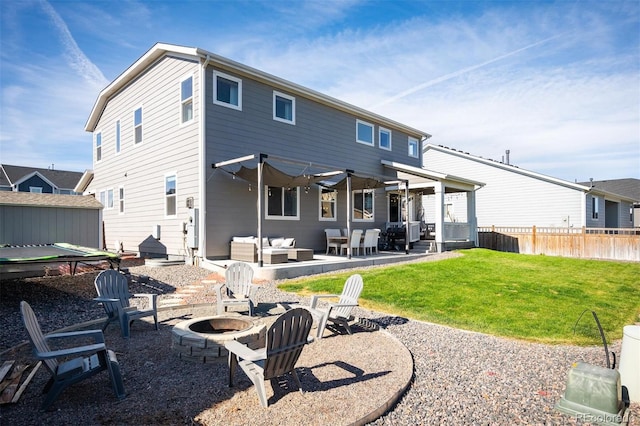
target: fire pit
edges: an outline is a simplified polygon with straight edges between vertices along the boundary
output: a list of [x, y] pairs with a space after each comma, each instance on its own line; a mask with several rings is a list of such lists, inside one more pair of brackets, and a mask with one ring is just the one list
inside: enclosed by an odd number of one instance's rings
[[215, 362], [225, 359], [228, 353], [224, 347], [224, 343], [231, 340], [236, 340], [255, 350], [265, 346], [266, 326], [247, 317], [226, 317], [214, 316], [212, 317], [203, 317], [181, 322], [175, 325], [172, 331], [172, 349], [180, 358], [188, 361], [206, 363]]

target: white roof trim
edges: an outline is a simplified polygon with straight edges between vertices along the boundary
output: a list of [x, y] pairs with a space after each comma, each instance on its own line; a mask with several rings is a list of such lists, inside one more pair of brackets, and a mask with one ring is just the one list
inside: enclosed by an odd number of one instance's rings
[[100, 93], [96, 101], [85, 126], [86, 131], [93, 132], [106, 104], [111, 97], [143, 71], [161, 57], [168, 54], [176, 54], [190, 56], [201, 59], [214, 67], [225, 69], [250, 77], [299, 96], [305, 97], [329, 106], [381, 124], [390, 127], [403, 131], [412, 136], [422, 139], [427, 139], [432, 136], [423, 131], [408, 126], [332, 97], [275, 76], [202, 49], [162, 43], [157, 43], [139, 59], [105, 88]]
[[476, 187], [481, 187], [485, 186], [485, 183], [452, 175], [433, 171], [421, 168], [383, 159], [381, 162], [384, 166], [403, 172], [424, 178], [439, 181], [447, 181], [460, 184], [469, 185]]

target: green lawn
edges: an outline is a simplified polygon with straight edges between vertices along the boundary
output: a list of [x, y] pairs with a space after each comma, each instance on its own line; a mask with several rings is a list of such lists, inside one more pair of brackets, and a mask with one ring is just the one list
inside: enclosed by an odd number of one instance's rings
[[390, 314], [501, 336], [554, 344], [565, 343], [584, 345], [602, 343], [592, 314], [588, 312], [576, 323], [584, 310], [595, 311], [602, 325], [608, 342], [621, 339], [623, 326], [637, 321], [640, 310], [640, 263], [632, 263], [586, 260], [496, 252], [483, 249], [462, 250], [460, 257], [433, 262], [415, 263], [320, 276], [288, 281], [279, 285], [282, 290], [307, 295], [317, 293], [340, 293], [345, 280], [351, 273], [359, 273], [363, 276], [364, 286], [360, 301], [361, 306]]

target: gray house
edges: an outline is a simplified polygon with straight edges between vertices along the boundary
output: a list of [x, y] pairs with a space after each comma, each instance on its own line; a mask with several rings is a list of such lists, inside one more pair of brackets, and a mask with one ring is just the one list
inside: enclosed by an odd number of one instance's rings
[[[479, 180], [487, 184], [478, 194], [475, 201], [478, 227], [520, 227], [621, 228], [633, 228], [633, 197], [608, 191], [603, 184], [583, 184], [566, 181], [523, 169], [503, 161], [496, 161], [446, 147], [426, 144], [424, 148], [424, 167], [434, 170], [446, 170], [452, 173], [461, 173], [470, 178]], [[445, 205], [445, 226], [467, 220], [466, 199], [465, 194], [455, 194], [446, 196]], [[427, 208], [431, 205], [428, 195], [423, 203]], [[435, 216], [431, 211], [426, 211], [427, 219]]]
[[[269, 74], [198, 48], [157, 43], [100, 93], [84, 129], [93, 133], [93, 178], [86, 189], [104, 204], [104, 238], [108, 248], [119, 248], [152, 256], [220, 259], [229, 257], [231, 239], [238, 236], [295, 237], [297, 247], [325, 250], [324, 228], [385, 228], [396, 224], [409, 229], [410, 240], [418, 239], [423, 226], [421, 201], [424, 193], [460, 191], [474, 195], [478, 182], [422, 170], [422, 144], [429, 134]], [[470, 229], [467, 238], [473, 243], [476, 229]]]
[[74, 195], [79, 194], [76, 190], [76, 186], [83, 176], [83, 172], [78, 172], [59, 170], [52, 168], [38, 168], [12, 165], [0, 164], [0, 191], [6, 191], [27, 192], [57, 194]]

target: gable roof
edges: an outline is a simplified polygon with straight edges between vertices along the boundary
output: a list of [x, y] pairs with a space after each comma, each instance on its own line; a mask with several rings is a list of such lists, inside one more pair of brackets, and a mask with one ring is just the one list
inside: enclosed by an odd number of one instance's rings
[[333, 108], [347, 112], [362, 118], [371, 120], [386, 126], [400, 130], [420, 139], [427, 139], [432, 136], [425, 132], [408, 126], [332, 97], [229, 59], [199, 48], [182, 46], [163, 43], [157, 43], [105, 88], [100, 93], [93, 107], [85, 126], [86, 131], [93, 132], [108, 101], [150, 66], [162, 57], [169, 55], [197, 58], [203, 64], [212, 65], [219, 69], [226, 70], [248, 77], [293, 94], [310, 99]]
[[640, 179], [630, 178], [626, 178], [624, 179], [617, 179], [585, 182], [580, 183], [587, 186], [592, 186], [611, 193], [619, 194], [619, 195], [632, 198], [636, 203], [640, 203]]
[[[590, 184], [585, 185], [580, 183], [576, 183], [553, 177], [524, 169], [519, 167], [494, 160], [472, 155], [468, 153], [440, 145], [426, 144], [424, 149], [424, 153], [430, 150], [438, 151], [484, 164], [493, 167], [519, 174], [543, 181], [566, 187], [587, 193], [591, 193], [602, 196], [621, 200], [629, 202], [633, 202], [633, 198], [625, 195], [608, 191], [600, 187], [591, 187]], [[427, 161], [426, 156], [424, 161]]]
[[24, 192], [4, 191], [0, 191], [0, 205], [21, 206], [55, 207], [74, 208], [97, 209], [102, 209], [102, 204], [92, 196], [78, 196], [72, 195], [50, 194]]
[[77, 172], [60, 170], [29, 167], [12, 165], [0, 164], [0, 168], [4, 171], [0, 175], [0, 186], [12, 186], [23, 181], [27, 178], [37, 173], [39, 175], [59, 189], [68, 189], [73, 190], [82, 176], [83, 172]]

